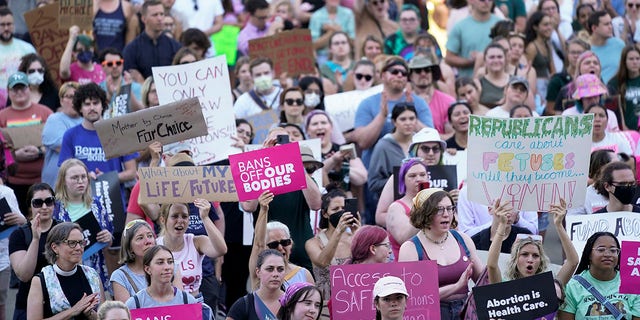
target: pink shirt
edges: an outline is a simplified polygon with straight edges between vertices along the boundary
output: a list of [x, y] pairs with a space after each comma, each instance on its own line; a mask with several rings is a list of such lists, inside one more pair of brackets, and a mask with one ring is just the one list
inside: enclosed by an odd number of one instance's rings
[[434, 92], [430, 102], [428, 104], [431, 111], [434, 127], [440, 134], [445, 134], [445, 125], [448, 121], [448, 109], [451, 104], [456, 100], [449, 95], [438, 90], [434, 90]]
[[99, 84], [105, 79], [105, 75], [102, 68], [100, 64], [94, 63], [93, 66], [94, 66], [93, 71], [88, 71], [83, 69], [75, 62], [70, 65], [70, 77], [67, 81], [75, 81], [81, 84], [86, 84], [92, 82]]

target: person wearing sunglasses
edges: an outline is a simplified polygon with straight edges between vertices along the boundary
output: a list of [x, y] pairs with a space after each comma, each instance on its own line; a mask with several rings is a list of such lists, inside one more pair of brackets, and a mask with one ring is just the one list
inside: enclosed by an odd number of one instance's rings
[[280, 95], [280, 123], [288, 123], [295, 124], [302, 127], [304, 123], [304, 115], [306, 112], [304, 104], [304, 92], [301, 88], [297, 87], [290, 87], [282, 91]]
[[369, 89], [373, 86], [376, 81], [376, 68], [374, 63], [368, 60], [362, 59], [364, 60], [360, 60], [354, 65], [352, 75], [353, 76], [352, 80], [354, 84], [356, 90], [361, 91]]
[[[108, 109], [104, 113], [104, 119], [111, 118], [131, 112], [144, 109], [144, 105], [141, 102], [142, 98], [141, 89], [141, 85], [133, 80], [128, 72], [124, 72], [124, 60], [120, 51], [114, 48], [108, 48], [100, 52], [99, 59], [106, 76], [105, 80], [99, 83], [100, 87], [106, 92], [107, 96]], [[118, 101], [121, 99], [128, 103], [122, 103]], [[130, 85], [128, 89], [125, 86]]]
[[51, 229], [47, 238], [44, 254], [50, 265], [43, 267], [42, 271], [33, 277], [27, 303], [27, 319], [51, 319], [55, 316], [61, 319], [97, 319], [97, 306], [106, 300], [100, 277], [95, 269], [82, 264], [82, 256], [88, 241], [84, 236], [82, 229], [77, 223], [65, 222], [57, 225]]
[[58, 93], [58, 86], [54, 81], [45, 60], [40, 55], [33, 53], [23, 56], [17, 71], [24, 72], [28, 78], [32, 102], [47, 106], [54, 112], [60, 107], [60, 100], [57, 95]]
[[614, 36], [619, 38], [624, 41], [628, 45], [632, 45], [640, 41], [640, 1], [636, 0], [625, 0], [625, 7], [624, 15], [620, 16], [614, 17], [611, 22], [613, 29]]

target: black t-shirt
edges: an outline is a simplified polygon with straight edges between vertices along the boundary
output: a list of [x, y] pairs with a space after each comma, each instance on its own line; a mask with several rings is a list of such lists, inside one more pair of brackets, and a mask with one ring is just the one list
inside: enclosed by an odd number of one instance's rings
[[227, 317], [231, 318], [235, 320], [260, 320], [255, 310], [253, 293], [250, 293], [245, 296], [237, 300], [231, 307], [227, 315]]
[[[515, 241], [518, 234], [532, 234], [532, 232], [528, 229], [512, 225], [511, 230], [508, 237], [502, 243], [500, 252], [509, 254]], [[491, 228], [489, 227], [479, 232], [471, 237], [475, 245], [477, 250], [489, 250], [491, 243], [490, 236], [490, 232]]]
[[[28, 223], [22, 226], [11, 234], [9, 242], [9, 255], [15, 252], [22, 251], [27, 251], [31, 241], [27, 242], [25, 236], [32, 237], [31, 224], [29, 221]], [[44, 255], [44, 251], [46, 244], [46, 239], [51, 228], [56, 225], [59, 221], [53, 220], [52, 227], [47, 231], [42, 233], [39, 241], [38, 254], [36, 266], [34, 271], [34, 275], [39, 273], [43, 267], [49, 264]], [[16, 297], [16, 301], [15, 308], [19, 310], [27, 310], [27, 301], [31, 283], [31, 279], [27, 282], [20, 281], [19, 288]]]
[[453, 148], [457, 150], [467, 150], [456, 143], [458, 142], [455, 141], [455, 136], [452, 136], [452, 137], [446, 140], [447, 149], [449, 149]]
[[[632, 204], [632, 211], [630, 212], [635, 212], [640, 213], [640, 206], [635, 204]], [[607, 213], [607, 207], [605, 206], [599, 210], [595, 211], [594, 214], [601, 213]]]
[[[88, 295], [94, 293], [85, 274], [81, 267], [77, 266], [76, 272], [72, 275], [68, 277], [57, 275], [63, 292], [72, 307], [79, 301], [80, 301], [85, 293]], [[44, 318], [48, 318], [54, 315], [51, 310], [50, 299], [46, 286], [43, 273], [39, 273], [38, 276], [40, 278], [43, 295], [43, 314]], [[82, 312], [81, 314], [73, 318], [75, 320], [81, 320], [88, 319]]]

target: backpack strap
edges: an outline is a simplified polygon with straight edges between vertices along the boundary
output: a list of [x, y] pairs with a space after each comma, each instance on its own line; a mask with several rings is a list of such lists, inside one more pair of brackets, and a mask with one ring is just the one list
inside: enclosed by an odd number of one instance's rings
[[471, 258], [470, 252], [464, 240], [457, 230], [453, 229], [450, 230], [450, 231], [456, 240], [463, 248], [467, 257]]
[[580, 275], [574, 275], [572, 278], [576, 280], [601, 303], [605, 306], [608, 311], [614, 316], [616, 320], [624, 319], [623, 315], [616, 307], [612, 305], [610, 301], [605, 298], [592, 284]]
[[416, 235], [411, 238], [411, 239], [414, 244], [415, 245], [418, 256], [418, 260], [420, 261], [424, 259], [424, 249], [417, 235]]
[[254, 89], [253, 89], [249, 91], [249, 94], [252, 99], [261, 109], [265, 110], [269, 110], [271, 108], [268, 108], [263, 100], [259, 97], [258, 96]]
[[141, 308], [140, 307], [140, 302], [138, 296], [137, 298], [137, 294], [136, 293], [133, 297], [135, 302], [136, 308], [137, 309]]
[[183, 304], [188, 304], [188, 301], [187, 294], [184, 290], [180, 291], [182, 292], [183, 300]]

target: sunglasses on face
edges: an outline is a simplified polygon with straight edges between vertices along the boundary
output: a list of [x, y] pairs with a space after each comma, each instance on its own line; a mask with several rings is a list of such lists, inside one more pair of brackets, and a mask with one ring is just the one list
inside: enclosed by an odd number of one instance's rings
[[432, 67], [423, 67], [425, 68], [421, 68], [411, 69], [411, 71], [417, 74], [426, 73], [431, 73], [433, 69]]
[[119, 59], [121, 60], [107, 61], [103, 61], [102, 64], [103, 67], [107, 67], [120, 66], [123, 64], [123, 59]]
[[372, 80], [373, 78], [373, 76], [372, 75], [368, 75], [357, 73], [356, 72], [355, 76], [357, 80], [362, 80], [364, 78], [367, 82]]
[[441, 148], [438, 146], [431, 147], [424, 145], [422, 146], [420, 146], [420, 150], [426, 154], [428, 154], [431, 152], [435, 153], [433, 154], [439, 153], [441, 152]]
[[45, 73], [45, 69], [43, 68], [37, 68], [33, 69], [29, 69], [27, 70], [27, 74], [32, 74], [36, 72], [43, 74]]
[[286, 247], [292, 244], [292, 240], [290, 239], [282, 239], [284, 240], [279, 240], [267, 243], [267, 247], [271, 249], [277, 249], [279, 246]]
[[634, 5], [636, 9], [640, 9], [640, 3], [632, 4], [634, 3], [628, 3], [627, 5], [630, 9], [634, 7]]
[[303, 100], [298, 98], [299, 99], [285, 99], [285, 104], [293, 106], [293, 105], [302, 106], [303, 104]]
[[392, 70], [388, 70], [388, 72], [395, 76], [399, 75], [403, 75], [401, 76], [405, 77], [407, 76], [407, 72], [405, 70], [397, 69], [390, 69]]
[[36, 198], [35, 198], [31, 200], [31, 204], [33, 208], [42, 208], [44, 204], [45, 205], [48, 207], [52, 207], [55, 202], [55, 198], [53, 196], [42, 199]]

